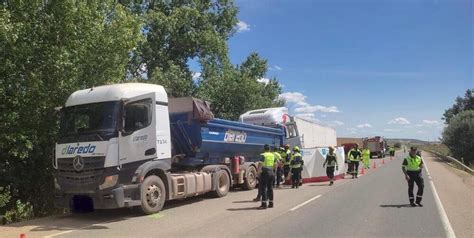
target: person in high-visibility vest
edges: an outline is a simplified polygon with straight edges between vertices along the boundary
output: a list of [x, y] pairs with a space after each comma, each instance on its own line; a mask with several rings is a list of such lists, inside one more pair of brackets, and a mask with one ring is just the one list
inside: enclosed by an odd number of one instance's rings
[[328, 185], [332, 186], [334, 183], [334, 172], [338, 170], [338, 164], [336, 154], [334, 153], [334, 149], [333, 147], [329, 147], [329, 151], [323, 164], [323, 167], [326, 167], [326, 173], [329, 179], [330, 179], [330, 184]]
[[395, 148], [394, 147], [390, 147], [389, 150], [390, 157], [391, 156], [395, 156]]
[[267, 209], [267, 202], [269, 201], [268, 207], [271, 208], [274, 206], [273, 199], [274, 199], [273, 195], [273, 186], [274, 172], [273, 172], [276, 167], [277, 163], [274, 152], [270, 152], [270, 145], [264, 145], [264, 153], [261, 154], [261, 161], [259, 164], [259, 171], [261, 171], [260, 178], [260, 183], [262, 195], [262, 201], [260, 209]]
[[289, 180], [289, 174], [291, 169], [290, 164], [292, 153], [290, 149], [289, 143], [284, 146], [285, 153], [285, 157], [281, 158], [283, 159], [283, 163], [284, 181]]
[[358, 148], [358, 144], [355, 144], [353, 148], [350, 151], [349, 149], [348, 155], [350, 163], [349, 164], [349, 173], [353, 175], [352, 176], [353, 179], [358, 177], [358, 171], [359, 163], [361, 156], [361, 152]]
[[277, 165], [274, 172], [275, 172], [275, 176], [273, 185], [278, 188], [279, 186], [280, 188], [280, 184], [282, 181], [282, 177], [283, 171], [282, 162], [283, 164], [281, 153], [280, 153], [282, 148], [277, 149], [279, 150], [274, 149], [276, 150], [272, 153], [274, 153], [277, 163]]
[[300, 184], [301, 176], [301, 172], [303, 168], [304, 163], [301, 153], [300, 155], [300, 150], [298, 146], [295, 146], [293, 149], [293, 156], [292, 154], [290, 165], [291, 165], [292, 181], [292, 188], [298, 188]]
[[[422, 158], [416, 154], [418, 149], [415, 147], [411, 147], [408, 157], [403, 160], [402, 166], [402, 170], [405, 176], [405, 178], [408, 183], [408, 193], [410, 205], [414, 207], [417, 203], [417, 205], [421, 207], [423, 206], [421, 202], [423, 194], [424, 186], [424, 181], [422, 176], [423, 162]], [[415, 205], [415, 200], [413, 192], [414, 188], [414, 184], [415, 182], [418, 188], [416, 199], [416, 203]]]
[[370, 161], [371, 157], [370, 154], [371, 154], [369, 149], [368, 148], [364, 148], [364, 150], [362, 152], [362, 159], [364, 166], [365, 169], [369, 169], [370, 167]]

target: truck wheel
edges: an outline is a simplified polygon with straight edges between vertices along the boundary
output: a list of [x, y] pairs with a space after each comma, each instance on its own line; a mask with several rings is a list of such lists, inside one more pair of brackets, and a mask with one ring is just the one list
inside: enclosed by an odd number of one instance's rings
[[251, 190], [255, 188], [257, 184], [257, 172], [255, 167], [254, 166], [250, 166], [246, 172], [246, 177], [244, 181], [243, 188], [246, 190]]
[[219, 170], [216, 174], [215, 176], [217, 177], [216, 182], [217, 180], [216, 189], [214, 192], [214, 195], [217, 197], [222, 197], [226, 196], [230, 188], [230, 179], [226, 171], [224, 170]]
[[146, 177], [141, 186], [140, 193], [141, 201], [141, 205], [142, 211], [146, 214], [151, 214], [159, 212], [163, 208], [165, 201], [166, 196], [166, 192], [165, 187], [161, 179], [158, 176], [152, 175], [147, 177]]

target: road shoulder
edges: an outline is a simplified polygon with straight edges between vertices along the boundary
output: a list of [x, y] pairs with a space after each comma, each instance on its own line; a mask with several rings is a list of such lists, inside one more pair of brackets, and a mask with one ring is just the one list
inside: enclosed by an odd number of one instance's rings
[[460, 170], [457, 170], [440, 160], [434, 155], [427, 152], [423, 152], [423, 159], [430, 171], [431, 177], [448, 217], [455, 234], [458, 237], [471, 237], [474, 233], [474, 229], [472, 224], [474, 224], [474, 180], [473, 176]]

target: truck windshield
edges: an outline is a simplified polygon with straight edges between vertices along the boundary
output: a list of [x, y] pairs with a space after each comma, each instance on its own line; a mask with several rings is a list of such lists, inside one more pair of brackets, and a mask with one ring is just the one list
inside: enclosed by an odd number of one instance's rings
[[60, 126], [60, 133], [61, 137], [65, 137], [81, 135], [94, 135], [100, 140], [104, 140], [103, 136], [107, 137], [117, 132], [117, 123], [118, 123], [120, 103], [117, 100], [112, 102], [106, 102], [66, 107], [62, 114]]

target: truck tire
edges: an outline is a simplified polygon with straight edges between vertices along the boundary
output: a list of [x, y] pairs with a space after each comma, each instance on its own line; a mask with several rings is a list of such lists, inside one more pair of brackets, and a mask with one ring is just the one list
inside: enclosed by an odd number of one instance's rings
[[151, 175], [147, 177], [142, 183], [140, 189], [140, 193], [141, 205], [142, 211], [146, 214], [151, 214], [159, 212], [163, 207], [166, 199], [166, 190], [162, 180], [157, 176]]
[[214, 196], [217, 197], [223, 197], [227, 195], [229, 191], [230, 187], [230, 180], [229, 176], [225, 170], [219, 170], [219, 171], [215, 173], [216, 179], [216, 189], [214, 192]]
[[257, 184], [257, 171], [255, 167], [250, 165], [246, 172], [246, 176], [244, 180], [243, 188], [246, 190], [251, 190], [255, 188]]

